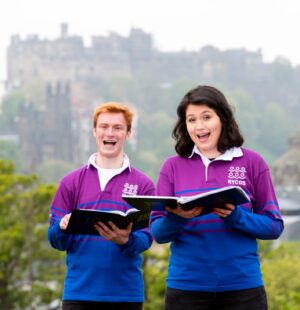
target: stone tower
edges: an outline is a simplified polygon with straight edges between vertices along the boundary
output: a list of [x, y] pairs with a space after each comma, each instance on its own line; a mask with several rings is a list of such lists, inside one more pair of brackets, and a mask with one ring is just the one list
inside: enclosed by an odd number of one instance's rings
[[43, 144], [43, 158], [45, 159], [49, 158], [58, 159], [70, 162], [73, 162], [73, 145], [72, 122], [72, 115], [70, 99], [70, 88], [69, 83], [63, 83], [59, 81], [52, 87], [49, 83], [47, 87], [46, 108], [44, 115], [44, 123], [43, 130], [45, 134]]

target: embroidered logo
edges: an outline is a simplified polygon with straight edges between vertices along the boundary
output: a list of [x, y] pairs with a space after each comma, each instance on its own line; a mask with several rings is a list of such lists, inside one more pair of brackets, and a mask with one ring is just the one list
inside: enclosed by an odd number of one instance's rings
[[122, 191], [123, 195], [136, 195], [138, 191], [138, 185], [136, 185], [125, 183], [124, 186], [123, 193]]
[[245, 167], [235, 167], [231, 166], [228, 170], [228, 184], [235, 185], [246, 185], [246, 180], [245, 182], [246, 176], [246, 171]]

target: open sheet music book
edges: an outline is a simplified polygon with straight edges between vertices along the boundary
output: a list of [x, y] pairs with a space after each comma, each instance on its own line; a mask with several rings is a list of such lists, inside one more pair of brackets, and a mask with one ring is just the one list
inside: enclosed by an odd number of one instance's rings
[[201, 206], [205, 208], [201, 214], [202, 215], [212, 212], [213, 208], [223, 208], [226, 203], [238, 205], [250, 202], [250, 199], [245, 191], [241, 188], [237, 186], [229, 186], [213, 190], [203, 193], [197, 195], [189, 196], [174, 197], [170, 196], [122, 196], [123, 199], [133, 207], [137, 209], [144, 210], [149, 208], [153, 211], [163, 211], [167, 205], [171, 208], [176, 208], [179, 204], [183, 210], [189, 210], [197, 206]]
[[121, 229], [125, 229], [132, 221], [133, 225], [132, 231], [142, 229], [148, 227], [149, 223], [150, 209], [142, 211], [133, 208], [126, 211], [128, 212], [117, 211], [119, 210], [108, 211], [104, 210], [84, 209], [76, 209], [72, 212], [67, 228], [65, 232], [71, 234], [82, 234], [99, 235], [98, 231], [97, 231], [94, 226], [98, 221], [102, 222], [109, 227], [108, 221], [112, 221], [115, 225]]

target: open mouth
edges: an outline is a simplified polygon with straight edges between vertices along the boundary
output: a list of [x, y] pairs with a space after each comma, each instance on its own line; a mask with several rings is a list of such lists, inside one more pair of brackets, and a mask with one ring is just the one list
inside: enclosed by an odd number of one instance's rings
[[209, 138], [208, 137], [210, 136], [210, 133], [205, 133], [203, 134], [198, 134], [197, 136], [200, 140], [204, 140]]
[[103, 140], [103, 144], [106, 145], [110, 145], [114, 146], [116, 143], [116, 141], [105, 140], [104, 142]]

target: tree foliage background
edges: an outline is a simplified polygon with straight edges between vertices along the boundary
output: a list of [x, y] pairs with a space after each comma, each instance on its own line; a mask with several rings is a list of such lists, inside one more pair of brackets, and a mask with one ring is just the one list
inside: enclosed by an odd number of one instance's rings
[[62, 279], [64, 272], [63, 254], [53, 251], [48, 245], [46, 238], [47, 234], [49, 211], [49, 204], [55, 189], [53, 185], [42, 184], [35, 175], [23, 175], [15, 173], [13, 164], [11, 162], [0, 160], [0, 301], [1, 309], [5, 310], [20, 309], [36, 309], [37, 305], [48, 304], [52, 301], [58, 298], [62, 290]]
[[[35, 175], [24, 175], [15, 173], [12, 162], [0, 160], [0, 301], [1, 309], [5, 310], [34, 309], [60, 309], [60, 302], [62, 294], [65, 270], [64, 253], [50, 248], [47, 241], [47, 235], [49, 208], [55, 189], [54, 185], [41, 183]], [[269, 302], [270, 310], [296, 310], [300, 308], [300, 269], [299, 265], [300, 253], [300, 242], [283, 242], [278, 246], [274, 247], [274, 243], [270, 241], [260, 241], [260, 255], [262, 263], [262, 268]], [[151, 249], [144, 254], [143, 269], [144, 273], [146, 301], [144, 306], [144, 310], [162, 310], [164, 303], [165, 281], [167, 270], [169, 254], [169, 246], [154, 244]]]

